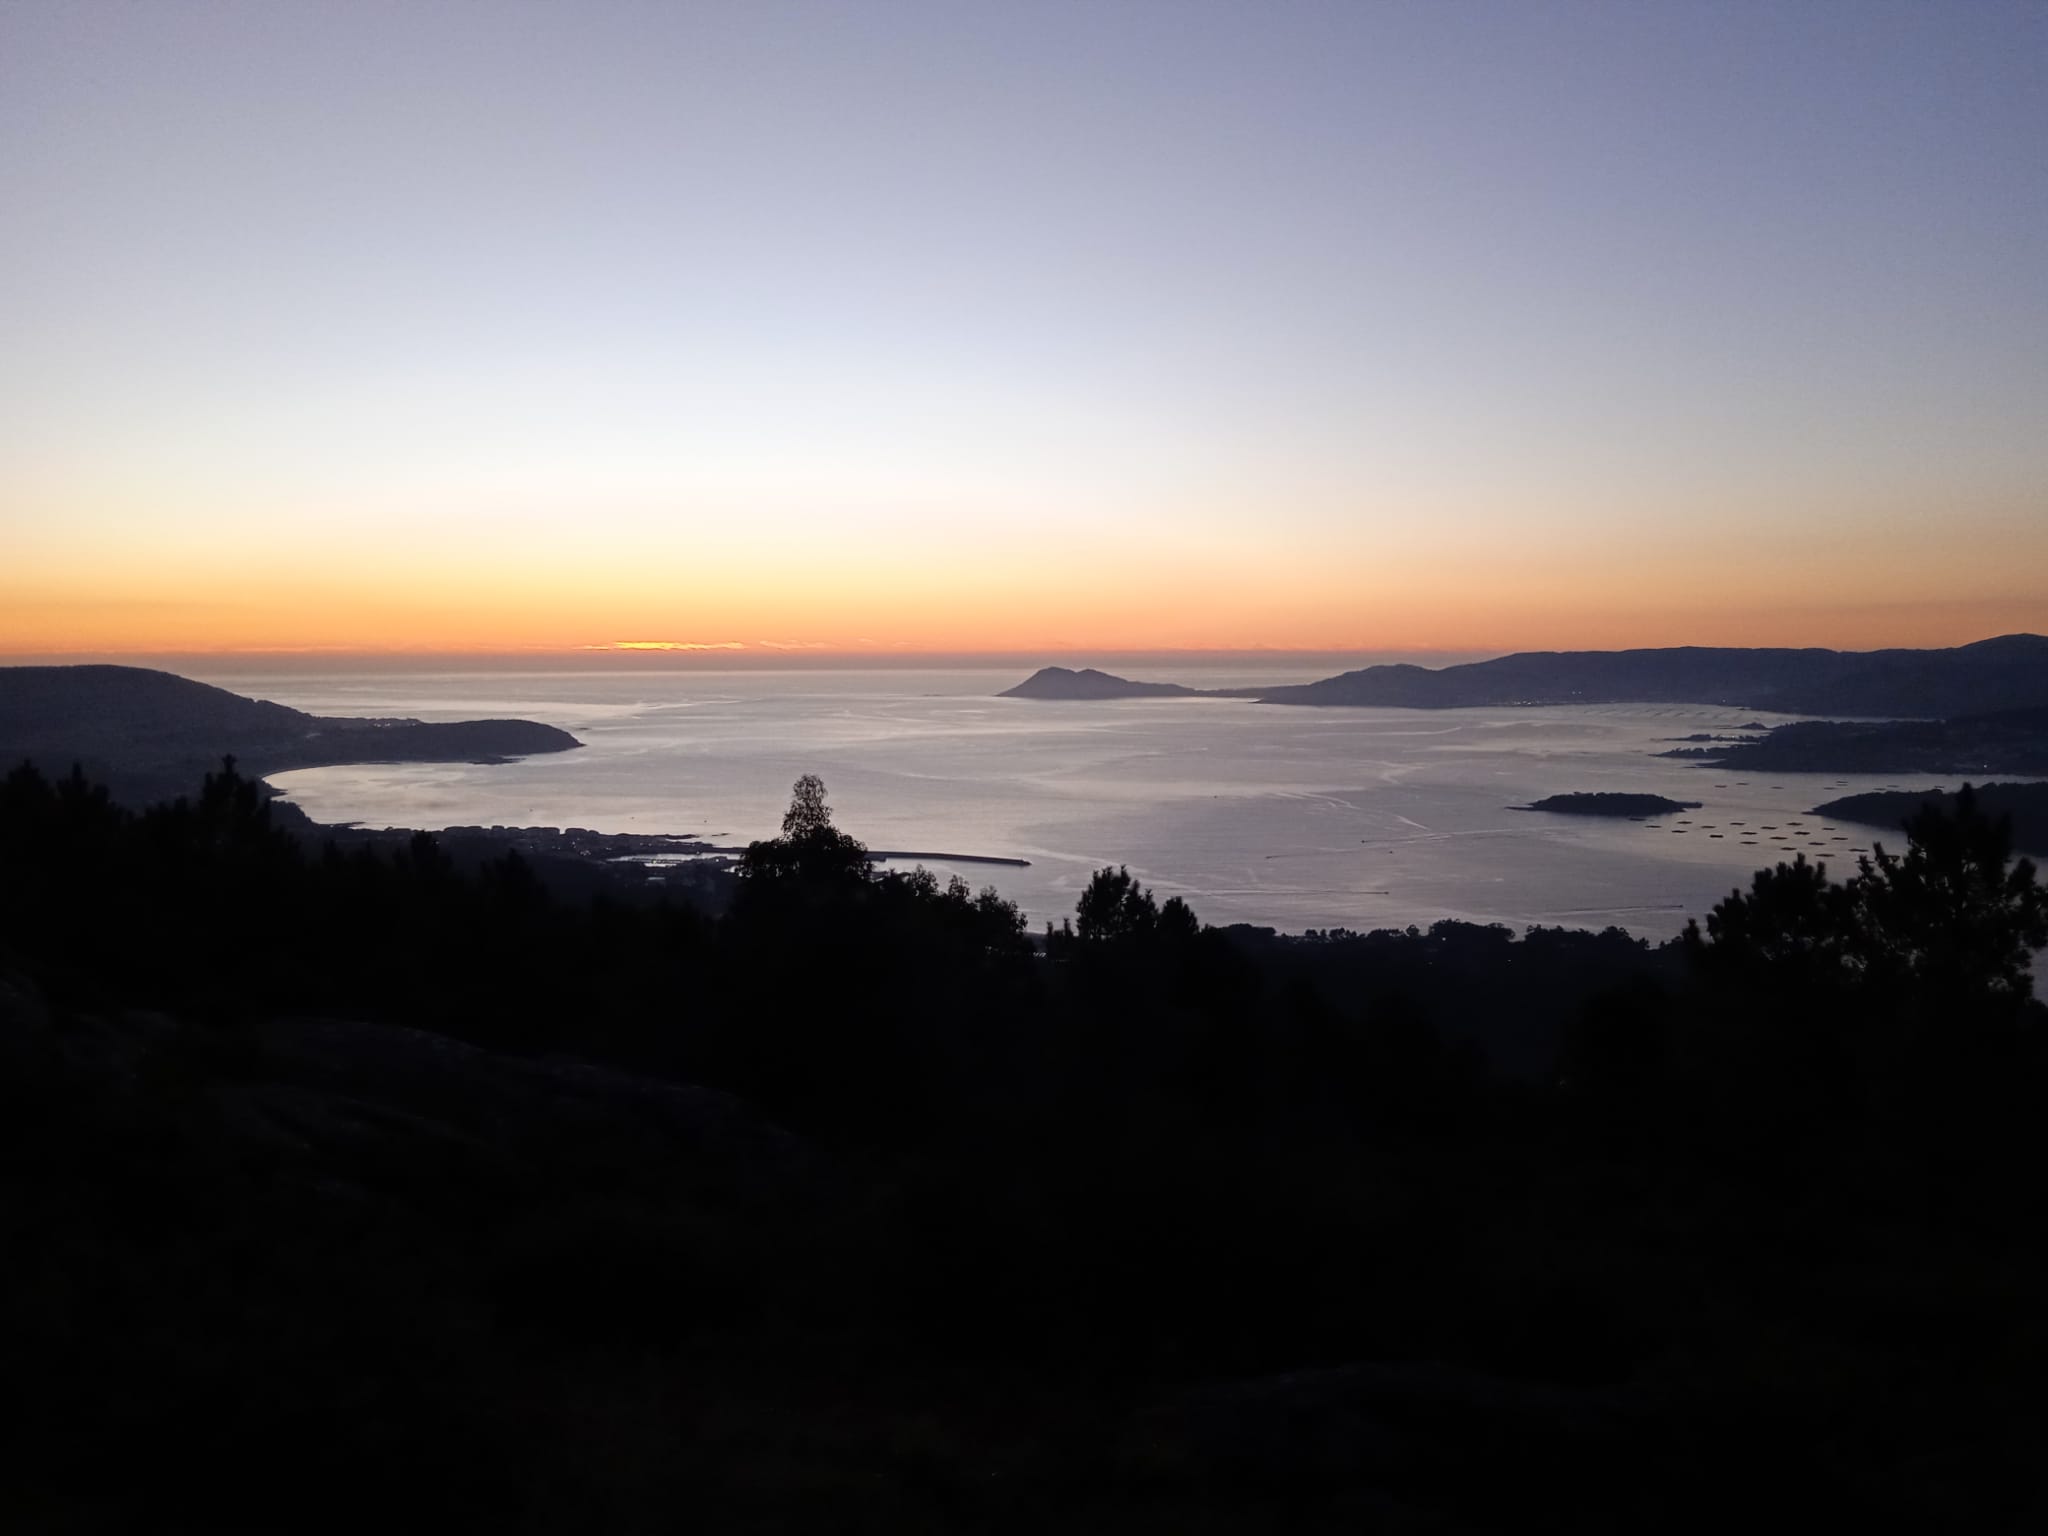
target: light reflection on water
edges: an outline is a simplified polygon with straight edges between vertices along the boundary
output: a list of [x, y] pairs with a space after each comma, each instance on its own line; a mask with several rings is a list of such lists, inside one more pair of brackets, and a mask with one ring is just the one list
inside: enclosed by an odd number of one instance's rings
[[[1185, 895], [1205, 921], [1361, 929], [1454, 917], [1513, 924], [1621, 925], [1662, 938], [1793, 847], [1755, 829], [1802, 819], [1824, 848], [1799, 847], [1845, 875], [1870, 829], [1819, 826], [1804, 812], [1842, 794], [1939, 782], [1917, 777], [1751, 776], [1655, 757], [1679, 736], [1729, 731], [1759, 716], [1752, 710], [1656, 705], [1417, 712], [1264, 706], [1242, 700], [1156, 699], [1067, 704], [993, 698], [1021, 672], [899, 671], [213, 675], [207, 681], [320, 713], [454, 719], [517, 715], [568, 728], [588, 744], [581, 751], [505, 764], [360, 765], [279, 774], [274, 781], [316, 819], [388, 826], [543, 825], [689, 834], [724, 843], [771, 835], [799, 773], [824, 776], [841, 826], [878, 848], [920, 848], [1029, 859], [1031, 868], [957, 867], [976, 886], [993, 883], [1039, 921], [1067, 914], [1092, 868], [1122, 862], [1161, 893]], [[1510, 807], [1567, 791], [1636, 791], [1705, 802], [1684, 826], [1533, 815]], [[1201, 687], [1304, 680], [1292, 672], [1261, 678], [1240, 668], [1223, 677], [1183, 669], [1172, 677]]]

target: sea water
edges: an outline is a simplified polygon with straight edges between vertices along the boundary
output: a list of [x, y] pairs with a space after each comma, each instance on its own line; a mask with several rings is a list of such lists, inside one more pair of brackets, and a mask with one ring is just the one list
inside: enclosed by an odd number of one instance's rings
[[[800, 773], [824, 778], [838, 826], [874, 847], [1029, 860], [1028, 868], [923, 860], [1017, 901], [1036, 924], [1070, 914], [1093, 869], [1123, 864], [1161, 896], [1180, 895], [1209, 923], [1251, 922], [1288, 930], [1425, 925], [1442, 917], [1512, 925], [1622, 926], [1654, 940], [1670, 936], [1762, 867], [1802, 852], [1846, 876], [1874, 829], [1813, 817], [1811, 807], [1849, 792], [1939, 783], [1927, 778], [1736, 772], [1658, 756], [1687, 737], [1789, 718], [1707, 706], [1651, 705], [1403, 710], [1278, 706], [1237, 699], [1176, 698], [1074, 703], [996, 698], [1018, 671], [638, 671], [211, 674], [207, 681], [318, 713], [429, 719], [529, 717], [573, 731], [585, 749], [500, 764], [355, 765], [276, 774], [272, 781], [317, 821], [425, 828], [495, 824], [683, 834], [726, 845], [773, 835]], [[1636, 822], [1515, 810], [1543, 796], [1578, 791], [1650, 792], [1704, 806]], [[1198, 687], [1305, 681], [1298, 673], [1186, 671], [1172, 678]]]

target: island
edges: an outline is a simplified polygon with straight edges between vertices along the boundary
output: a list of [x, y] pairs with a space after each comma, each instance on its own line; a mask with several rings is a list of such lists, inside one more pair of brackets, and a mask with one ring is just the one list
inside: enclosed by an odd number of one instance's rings
[[1178, 684], [1133, 681], [1092, 668], [1076, 670], [1058, 666], [1046, 666], [1023, 682], [1000, 693], [997, 697], [1048, 700], [1090, 701], [1140, 697], [1200, 696], [1205, 692]]
[[517, 757], [578, 749], [582, 744], [569, 732], [541, 723], [513, 718], [436, 723], [414, 720], [319, 716], [154, 669], [111, 665], [0, 667], [0, 765], [34, 762], [48, 773], [61, 776], [77, 765], [126, 803], [143, 804], [189, 792], [203, 774], [231, 754], [250, 776], [314, 767], [375, 762], [505, 762]]
[[[2048, 856], [2048, 782], [2006, 783], [1981, 784], [1973, 789], [1978, 809], [1991, 816], [2009, 818], [2014, 846], [2020, 852]], [[1944, 789], [1904, 791], [1881, 791], [1842, 797], [1813, 808], [1812, 814], [1837, 820], [1901, 831], [1910, 819], [1928, 806], [1952, 815], [1956, 794]]]
[[1677, 811], [1701, 808], [1701, 803], [1681, 801], [1654, 794], [1599, 792], [1580, 792], [1554, 795], [1514, 809], [1556, 814], [1624, 818], [1640, 818]]
[[928, 861], [950, 864], [971, 864], [1021, 868], [1030, 868], [1031, 860], [1010, 856], [967, 854], [927, 850], [869, 850], [869, 858], [875, 862], [909, 862]]

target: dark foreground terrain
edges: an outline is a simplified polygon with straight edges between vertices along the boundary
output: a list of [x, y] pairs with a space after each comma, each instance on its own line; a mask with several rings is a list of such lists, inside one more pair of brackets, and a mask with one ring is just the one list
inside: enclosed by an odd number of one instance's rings
[[0, 1525], [46, 1531], [1716, 1531], [1762, 1518], [1803, 1529], [2036, 1531], [2048, 1513], [2041, 1449], [2048, 1373], [2048, 1057], [2026, 957], [2048, 938], [2048, 899], [1971, 799], [1914, 820], [1910, 848], [1839, 885], [1802, 863], [1763, 873], [1680, 942], [1458, 925], [1368, 934], [1217, 930], [1105, 869], [1066, 926], [1034, 942], [996, 895], [876, 870], [805, 780], [779, 838], [749, 848], [722, 918], [670, 903], [560, 902], [517, 855], [460, 870], [433, 839], [323, 851], [276, 829], [256, 784], [218, 772], [187, 800], [136, 815], [88, 784], [20, 770], [0, 785], [0, 1400]]

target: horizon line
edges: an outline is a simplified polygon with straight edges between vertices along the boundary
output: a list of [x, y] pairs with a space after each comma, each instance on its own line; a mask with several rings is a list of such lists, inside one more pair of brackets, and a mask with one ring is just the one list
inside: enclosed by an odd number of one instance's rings
[[395, 665], [458, 667], [465, 665], [587, 668], [608, 665], [648, 668], [779, 670], [932, 667], [960, 668], [1102, 664], [1180, 664], [1247, 665], [1296, 661], [1436, 659], [1444, 666], [1514, 654], [1689, 649], [1839, 650], [1850, 653], [1895, 649], [1941, 650], [2029, 633], [2013, 631], [1943, 646], [1730, 646], [1693, 643], [1631, 646], [1422, 645], [1210, 646], [1081, 645], [1063, 642], [1024, 647], [955, 648], [754, 641], [615, 641], [554, 646], [388, 647], [336, 646], [270, 646], [125, 648], [79, 647], [0, 651], [0, 666], [202, 664], [272, 664], [280, 666]]
[[939, 657], [1009, 661], [1030, 657], [1157, 656], [1288, 657], [1342, 655], [1452, 655], [1505, 654], [1515, 647], [1496, 645], [1392, 645], [1210, 646], [1057, 644], [983, 647], [908, 646], [868, 647], [854, 645], [753, 642], [639, 642], [550, 646], [335, 646], [105, 647], [77, 646], [0, 650], [0, 664], [46, 664], [66, 660], [115, 662], [132, 659], [169, 657], [353, 659], [453, 658], [585, 661], [609, 659], [719, 662], [742, 659], [799, 663], [814, 659], [847, 659], [881, 662]]

